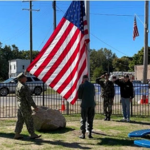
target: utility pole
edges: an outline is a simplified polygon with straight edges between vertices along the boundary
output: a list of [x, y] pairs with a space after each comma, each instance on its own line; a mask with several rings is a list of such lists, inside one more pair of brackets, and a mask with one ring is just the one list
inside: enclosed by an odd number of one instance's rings
[[149, 5], [149, 1], [145, 1], [145, 18], [144, 33], [144, 51], [143, 66], [143, 82], [144, 84], [147, 83], [147, 73], [148, 59], [148, 19]]
[[53, 8], [53, 27], [55, 31], [56, 25], [56, 2], [57, 1], [53, 0], [53, 4], [52, 2]]
[[[90, 9], [89, 9], [89, 0], [85, 0], [85, 13], [86, 13], [86, 17], [87, 17], [88, 33], [90, 33], [90, 25], [89, 22], [90, 22], [89, 20], [91, 19], [89, 18], [89, 11]], [[89, 43], [87, 44], [87, 63], [88, 63], [88, 76], [90, 81], [90, 44]], [[90, 36], [89, 36], [89, 39], [90, 39]], [[89, 34], [90, 35], [90, 34]]]
[[[30, 4], [30, 8], [28, 9], [23, 9], [21, 10], [26, 10], [30, 11], [30, 64], [32, 61], [32, 48], [33, 50], [32, 46], [33, 48], [32, 44], [33, 46], [32, 37], [32, 11], [39, 11], [39, 9], [37, 10], [32, 9], [32, 0], [28, 2], [30, 2], [29, 6]], [[25, 1], [24, 0], [24, 2], [25, 2]]]
[[33, 45], [32, 38], [32, 1], [30, 1], [30, 64], [32, 61], [32, 43]]

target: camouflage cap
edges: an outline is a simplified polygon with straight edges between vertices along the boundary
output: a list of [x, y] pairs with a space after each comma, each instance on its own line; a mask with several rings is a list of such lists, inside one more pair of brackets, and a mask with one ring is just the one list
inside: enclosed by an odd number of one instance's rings
[[18, 73], [17, 79], [19, 79], [25, 77], [26, 77], [22, 71], [19, 75]]

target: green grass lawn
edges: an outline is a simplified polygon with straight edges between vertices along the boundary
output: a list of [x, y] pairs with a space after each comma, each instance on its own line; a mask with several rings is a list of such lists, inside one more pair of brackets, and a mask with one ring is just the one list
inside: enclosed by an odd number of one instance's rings
[[25, 138], [22, 140], [15, 140], [13, 139], [14, 135], [14, 131], [13, 133], [15, 127], [16, 119], [0, 119], [0, 150], [53, 150], [51, 149], [60, 150], [65, 150], [72, 149], [76, 150], [80, 149], [84, 149], [89, 150], [87, 149], [100, 150], [135, 150], [143, 150], [147, 148], [136, 147], [133, 143], [135, 139], [141, 139], [139, 138], [130, 138], [128, 137], [128, 133], [133, 131], [136, 130], [145, 129], [149, 129], [150, 127], [150, 119], [147, 117], [132, 117], [130, 123], [124, 122], [120, 122], [120, 119], [122, 119], [122, 116], [112, 116], [112, 120], [110, 121], [104, 121], [103, 118], [104, 116], [96, 114], [94, 121], [93, 132], [93, 139], [88, 139], [87, 135], [85, 139], [81, 139], [77, 137], [80, 135], [80, 115], [73, 115], [69, 116], [65, 115], [65, 116], [67, 123], [66, 127], [67, 128], [54, 131], [50, 131], [46, 133], [40, 132], [35, 132], [42, 135], [42, 139], [31, 140], [29, 139], [29, 135], [27, 131], [25, 125], [22, 132], [23, 137]]

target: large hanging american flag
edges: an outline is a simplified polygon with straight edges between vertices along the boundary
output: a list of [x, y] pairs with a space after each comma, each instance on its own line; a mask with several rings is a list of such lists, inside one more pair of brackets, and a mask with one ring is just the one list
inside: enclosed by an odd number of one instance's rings
[[87, 59], [87, 47], [86, 45], [89, 41], [87, 22], [85, 14], [85, 10], [84, 1], [73, 1], [70, 6], [53, 33], [48, 40], [38, 55], [32, 62], [28, 67], [27, 70], [29, 72], [37, 77], [56, 91], [65, 99], [72, 104], [76, 103], [77, 97], [77, 92], [79, 85], [82, 81], [82, 76], [86, 74], [88, 74]]
[[139, 36], [137, 25], [136, 21], [136, 17], [134, 17], [134, 22], [133, 35], [133, 39], [134, 41], [136, 37]]

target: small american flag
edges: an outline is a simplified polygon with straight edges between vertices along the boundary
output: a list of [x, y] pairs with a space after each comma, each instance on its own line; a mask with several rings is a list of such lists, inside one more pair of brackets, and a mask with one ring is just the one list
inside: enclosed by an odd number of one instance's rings
[[134, 22], [133, 35], [133, 39], [134, 41], [136, 37], [139, 36], [137, 25], [136, 21], [136, 17], [134, 17]]
[[86, 74], [88, 74], [87, 59], [87, 48], [86, 44], [89, 42], [87, 22], [85, 14], [85, 10], [84, 1], [73, 1], [68, 9], [66, 13], [58, 25], [53, 33], [50, 37], [47, 42], [38, 55], [27, 68], [27, 71], [34, 75], [40, 79], [56, 91], [65, 99], [72, 104], [76, 103], [77, 97], [77, 92], [79, 85], [82, 81], [82, 76]]

